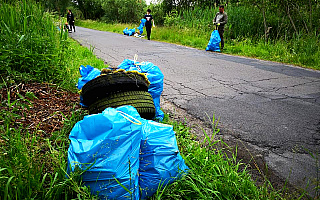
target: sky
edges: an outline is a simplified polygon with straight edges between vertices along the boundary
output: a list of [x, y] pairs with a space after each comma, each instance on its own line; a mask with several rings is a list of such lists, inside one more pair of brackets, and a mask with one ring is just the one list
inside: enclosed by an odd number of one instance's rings
[[148, 6], [149, 4], [150, 6], [150, 2], [155, 0], [145, 0]]

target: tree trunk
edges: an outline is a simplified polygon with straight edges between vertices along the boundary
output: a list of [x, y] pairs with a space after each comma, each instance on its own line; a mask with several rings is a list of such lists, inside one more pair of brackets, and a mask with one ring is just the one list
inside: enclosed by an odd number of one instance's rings
[[261, 10], [263, 15], [264, 31], [264, 37], [265, 41], [267, 41], [268, 35], [268, 29], [266, 21], [266, 18], [265, 7], [266, 9], [265, 5], [265, 1], [263, 0], [262, 2], [262, 6]]
[[290, 14], [290, 8], [288, 3], [287, 2], [287, 7], [286, 8], [289, 19], [296, 33], [297, 35], [298, 33], [298, 32], [294, 23]]
[[299, 13], [300, 17], [301, 18], [305, 28], [308, 34], [309, 34], [309, 29], [306, 21], [303, 17], [301, 13], [302, 12], [299, 12], [301, 9], [297, 3], [295, 7], [294, 7], [297, 11]]
[[309, 0], [309, 4], [310, 10], [309, 14], [310, 18], [310, 31], [312, 31], [312, 5], [311, 0]]
[[264, 31], [265, 35], [264, 33], [265, 39], [266, 42], [267, 40], [267, 26], [266, 22], [265, 9], [264, 5], [263, 4], [262, 11], [263, 15], [264, 27]]

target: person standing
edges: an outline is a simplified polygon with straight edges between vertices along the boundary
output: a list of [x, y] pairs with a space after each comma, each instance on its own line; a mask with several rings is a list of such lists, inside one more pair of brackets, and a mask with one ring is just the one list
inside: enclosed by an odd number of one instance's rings
[[150, 15], [151, 11], [149, 8], [147, 11], [147, 13], [144, 17], [145, 20], [146, 18], [145, 28], [146, 26], [147, 36], [148, 40], [150, 40], [151, 31], [152, 25], [152, 23], [154, 28], [154, 20], [151, 14]]
[[226, 12], [224, 10], [224, 5], [220, 5], [219, 8], [219, 12], [216, 14], [214, 19], [213, 20], [213, 24], [217, 25], [218, 26], [218, 30], [221, 40], [221, 49], [220, 47], [221, 51], [222, 51], [224, 47], [224, 40], [223, 36], [224, 32], [224, 28], [225, 24], [227, 24], [228, 17]]
[[72, 12], [69, 8], [68, 10], [67, 19], [67, 21], [69, 25], [69, 32], [72, 32], [72, 26], [74, 30], [75, 33], [75, 27], [74, 22], [75, 22], [73, 13]]

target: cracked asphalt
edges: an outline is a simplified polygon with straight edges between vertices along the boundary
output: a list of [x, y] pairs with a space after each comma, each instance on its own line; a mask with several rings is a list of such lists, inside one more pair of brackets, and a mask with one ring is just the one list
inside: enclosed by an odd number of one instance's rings
[[[152, 62], [160, 68], [165, 77], [162, 97], [179, 107], [186, 110], [190, 115], [208, 122], [208, 116], [219, 118], [222, 129], [228, 130], [228, 134], [250, 144], [263, 153], [266, 163], [283, 178], [287, 178], [291, 184], [302, 188], [306, 187], [308, 181], [319, 181], [320, 123], [320, 72], [278, 63], [205, 51], [173, 44], [126, 36], [119, 34], [99, 31], [78, 27], [76, 32], [68, 34], [83, 45], [89, 47], [94, 47], [94, 53], [108, 64], [112, 66], [117, 66], [125, 59], [133, 59], [137, 53], [139, 62], [146, 61]], [[316, 192], [310, 186], [307, 190], [312, 196]], [[312, 158], [311, 154], [319, 159]]]

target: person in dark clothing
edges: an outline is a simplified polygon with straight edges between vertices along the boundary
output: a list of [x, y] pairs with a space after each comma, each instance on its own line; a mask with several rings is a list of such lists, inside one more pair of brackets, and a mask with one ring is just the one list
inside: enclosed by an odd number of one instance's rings
[[227, 14], [228, 13], [224, 12], [224, 5], [220, 5], [219, 8], [219, 12], [218, 12], [213, 20], [213, 24], [214, 24], [218, 26], [218, 30], [221, 40], [221, 49], [220, 47], [221, 51], [222, 51], [224, 47], [224, 40], [223, 36], [224, 32], [224, 27], [227, 22], [228, 18]]
[[72, 13], [70, 9], [68, 11], [67, 17], [67, 21], [69, 25], [69, 32], [72, 32], [72, 26], [73, 28], [75, 33], [75, 27], [74, 22], [75, 22], [73, 13]]
[[147, 13], [144, 17], [145, 20], [146, 18], [145, 28], [146, 26], [147, 36], [148, 40], [150, 40], [151, 31], [152, 25], [152, 23], [154, 28], [154, 20], [151, 14], [150, 15], [151, 11], [149, 8], [147, 11]]

